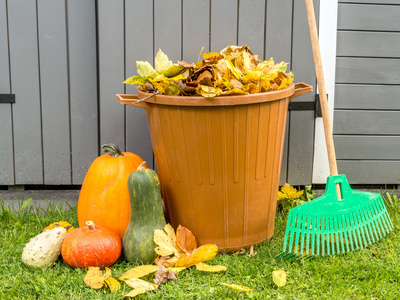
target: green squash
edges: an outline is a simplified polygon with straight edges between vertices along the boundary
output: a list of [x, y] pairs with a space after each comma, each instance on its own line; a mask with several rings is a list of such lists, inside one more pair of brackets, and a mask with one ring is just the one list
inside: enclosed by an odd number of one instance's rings
[[144, 168], [145, 161], [138, 168], [138, 169], [130, 174], [128, 180], [128, 185], [131, 207], [131, 211], [130, 220], [122, 241], [124, 255], [127, 261], [142, 264], [152, 264], [157, 256], [154, 250], [155, 246], [153, 239], [155, 229], [163, 229], [166, 224], [161, 193], [160, 182], [156, 172], [151, 169]]

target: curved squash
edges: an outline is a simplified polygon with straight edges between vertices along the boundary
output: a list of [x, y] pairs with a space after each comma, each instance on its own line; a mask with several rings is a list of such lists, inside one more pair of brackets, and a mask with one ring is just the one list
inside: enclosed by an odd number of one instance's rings
[[155, 229], [163, 229], [166, 224], [161, 193], [160, 182], [156, 173], [154, 170], [144, 168], [145, 162], [143, 162], [136, 171], [132, 172], [128, 179], [128, 185], [131, 207], [130, 221], [124, 235], [122, 244], [124, 256], [128, 261], [143, 264], [152, 264], [157, 255], [154, 250], [155, 246], [153, 239]]

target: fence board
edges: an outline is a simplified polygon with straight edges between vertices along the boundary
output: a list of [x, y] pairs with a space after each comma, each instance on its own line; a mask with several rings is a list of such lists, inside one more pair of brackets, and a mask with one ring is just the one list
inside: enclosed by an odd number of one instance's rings
[[262, 0], [243, 0], [239, 2], [238, 44], [242, 45], [246, 44], [251, 49], [254, 54], [258, 54], [262, 59], [264, 51], [264, 43], [263, 43], [265, 36], [265, 21], [266, 1]]
[[390, 85], [366, 85], [344, 84], [336, 84], [335, 91], [335, 109], [364, 109], [387, 110], [400, 110], [400, 102], [398, 98], [400, 94], [400, 86]]
[[336, 61], [336, 83], [357, 84], [357, 83], [368, 84], [400, 84], [400, 59], [370, 58], [356, 58], [338, 57]]
[[[126, 71], [125, 78], [137, 75], [136, 68], [136, 61], [147, 61], [153, 64], [154, 57], [153, 32], [153, 1], [149, 0], [145, 1], [141, 0], [125, 0], [125, 34], [126, 52], [125, 50]], [[126, 106], [126, 150], [134, 153], [142, 157], [148, 164], [152, 168], [154, 168], [154, 160], [151, 141], [147, 123], [146, 115], [144, 109]], [[125, 93], [136, 94], [136, 86], [126, 86]]]
[[71, 0], [67, 2], [68, 30], [70, 94], [71, 120], [72, 172], [72, 180], [73, 184], [81, 184], [91, 163], [99, 155], [98, 130], [97, 75], [96, 48], [96, 13], [94, 0], [81, 1], [77, 0]]
[[338, 169], [340, 174], [345, 174], [350, 184], [400, 184], [400, 161], [376, 161], [342, 160], [338, 160]]
[[67, 57], [66, 20], [65, 1], [61, 0], [40, 0], [38, 3], [38, 21], [39, 43], [40, 69], [41, 111], [42, 118], [43, 146], [44, 184], [71, 184], [70, 130], [69, 113]]
[[[238, 11], [238, 0], [211, 0], [211, 51], [218, 52], [223, 49], [228, 45], [238, 45], [237, 35], [238, 17], [237, 19]], [[221, 16], [221, 12], [223, 12], [223, 19]]]
[[183, 58], [186, 62], [195, 62], [196, 64], [201, 49], [204, 47], [204, 52], [209, 52], [210, 38], [209, 30], [210, 24], [210, 0], [187, 0], [182, 2], [183, 18], [183, 38], [182, 42]]
[[[12, 104], [0, 104], [0, 119], [2, 123], [0, 127], [0, 184], [9, 185], [14, 184], [14, 158], [13, 147], [12, 124]], [[9, 65], [8, 41], [7, 22], [7, 16], [6, 1], [2, 0], [0, 2], [0, 81], [0, 93], [7, 94], [11, 92], [10, 90]]]
[[335, 135], [334, 139], [337, 159], [371, 160], [373, 159], [400, 160], [400, 136], [355, 136]]
[[[400, 25], [400, 6], [392, 5], [372, 5], [350, 4], [343, 4], [338, 5], [338, 30], [364, 30], [369, 31], [373, 30], [378, 31], [399, 31]], [[393, 2], [399, 4], [398, 0]], [[384, 3], [391, 3], [385, 0]]]
[[125, 149], [125, 110], [124, 106], [118, 104], [115, 99], [115, 94], [124, 92], [124, 72], [125, 68], [124, 53], [124, 0], [113, 1], [101, 0], [98, 3], [98, 44], [99, 50], [98, 65], [99, 87], [99, 96], [100, 104], [99, 108], [100, 126], [100, 144], [111, 143], [118, 145], [121, 149]]
[[373, 134], [396, 135], [400, 135], [400, 111], [373, 111], [346, 110], [342, 111], [335, 111], [334, 124], [333, 128], [334, 134], [341, 134], [364, 135]]
[[36, 7], [36, 1], [32, 0], [16, 0], [8, 2], [9, 31], [10, 47], [11, 79], [12, 90], [16, 95], [17, 100], [13, 108], [14, 151], [15, 157], [15, 184], [43, 184], [42, 137], [39, 80]]
[[337, 56], [346, 56], [369, 57], [383, 57], [400, 58], [400, 33], [384, 32], [370, 32], [348, 31], [339, 31], [337, 34]]
[[[312, 179], [313, 146], [314, 142], [314, 120], [313, 111], [290, 111], [290, 125], [289, 134], [288, 171], [287, 182], [293, 184], [309, 184]], [[293, 11], [292, 54], [292, 59], [291, 63], [296, 82], [305, 82], [313, 86], [316, 91], [316, 78], [309, 32], [306, 10], [304, 3], [301, 1], [294, 1]], [[296, 98], [291, 101], [314, 101], [315, 91]], [[319, 1], [314, 1], [315, 12], [319, 12]], [[316, 20], [318, 25], [318, 13], [316, 13]]]

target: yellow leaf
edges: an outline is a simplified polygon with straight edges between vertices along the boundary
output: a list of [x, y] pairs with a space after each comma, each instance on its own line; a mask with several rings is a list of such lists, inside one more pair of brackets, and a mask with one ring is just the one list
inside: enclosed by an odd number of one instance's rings
[[278, 287], [282, 287], [286, 285], [286, 271], [285, 273], [284, 269], [280, 269], [272, 272], [272, 278], [274, 282]]
[[162, 52], [160, 48], [155, 58], [155, 69], [158, 71], [167, 70], [173, 65], [172, 61], [169, 60], [167, 55]]
[[190, 253], [194, 251], [196, 249], [197, 245], [196, 240], [193, 234], [190, 230], [183, 226], [179, 225], [177, 229], [176, 238], [176, 244], [180, 250], [185, 253]]
[[151, 289], [143, 288], [139, 288], [132, 290], [127, 294], [122, 297], [132, 297], [132, 298], [140, 294], [143, 294], [149, 291], [151, 291]]
[[165, 268], [168, 269], [176, 273], [178, 273], [186, 269], [188, 267], [169, 267]]
[[121, 287], [120, 283], [114, 278], [110, 277], [112, 278], [107, 278], [103, 281], [106, 283], [110, 290], [112, 292], [116, 290], [119, 290]]
[[153, 240], [157, 246], [155, 249], [155, 251], [158, 255], [163, 256], [173, 255], [172, 254], [179, 256], [183, 253], [176, 246], [176, 237], [171, 226], [172, 225], [167, 224], [164, 228], [164, 230], [156, 229], [154, 232]]
[[184, 254], [179, 257], [175, 264], [175, 267], [187, 267], [198, 264], [199, 263], [211, 260], [218, 252], [218, 246], [213, 244], [207, 244], [201, 246], [195, 250], [190, 254]]
[[220, 284], [224, 285], [236, 290], [243, 291], [248, 291], [255, 290], [241, 285], [231, 284], [224, 283], [220, 282]]
[[146, 289], [146, 291], [154, 291], [156, 290], [158, 286], [157, 285], [146, 281], [141, 279], [135, 278], [131, 278], [133, 279], [125, 280], [125, 282], [126, 284], [134, 289]]
[[147, 62], [142, 61], [138, 61], [136, 62], [137, 66], [137, 71], [140, 76], [145, 77], [152, 75], [154, 75], [156, 72], [149, 62], [145, 61]]
[[196, 268], [201, 271], [210, 272], [217, 272], [226, 271], [227, 269], [227, 267], [226, 266], [218, 265], [208, 265], [204, 263], [198, 263], [197, 265], [196, 263]]
[[149, 274], [156, 272], [159, 268], [159, 266], [155, 265], [143, 265], [136, 267], [129, 270], [123, 274], [119, 276], [119, 280], [124, 281], [124, 280], [128, 280], [132, 278], [140, 278]]
[[297, 189], [291, 186], [287, 183], [285, 183], [285, 184], [278, 193], [278, 200], [282, 200], [287, 199], [293, 200], [297, 198], [301, 195], [303, 194], [303, 190], [298, 192], [297, 193]]
[[99, 289], [103, 287], [105, 279], [111, 277], [111, 271], [110, 269], [106, 267], [105, 270], [106, 270], [104, 274], [103, 273], [100, 269], [99, 267], [88, 267], [88, 269], [87, 273], [84, 278], [84, 280], [85, 284], [93, 288], [94, 289]]

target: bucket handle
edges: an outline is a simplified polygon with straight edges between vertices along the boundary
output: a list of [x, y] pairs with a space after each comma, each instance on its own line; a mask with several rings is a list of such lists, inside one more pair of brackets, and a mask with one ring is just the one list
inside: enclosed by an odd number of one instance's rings
[[122, 104], [128, 105], [145, 108], [146, 109], [148, 109], [149, 105], [145, 102], [144, 101], [154, 96], [159, 93], [158, 91], [144, 98], [140, 99], [139, 99], [137, 95], [131, 94], [133, 95], [129, 95], [129, 99], [125, 99], [127, 95], [120, 94], [116, 94], [116, 99]]
[[311, 92], [313, 89], [313, 87], [312, 86], [302, 82], [298, 82], [300, 83], [295, 83], [295, 88], [294, 92], [289, 98], [289, 100], [292, 100], [294, 98], [307, 93]]

